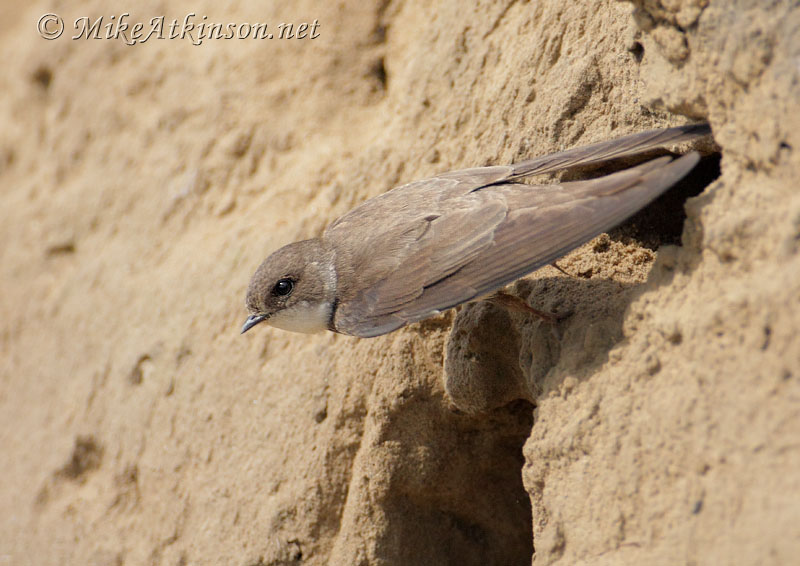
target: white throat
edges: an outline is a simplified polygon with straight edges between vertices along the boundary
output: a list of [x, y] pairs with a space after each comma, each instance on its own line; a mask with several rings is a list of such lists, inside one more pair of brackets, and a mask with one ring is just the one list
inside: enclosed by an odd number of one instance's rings
[[332, 304], [328, 302], [314, 303], [306, 301], [302, 301], [290, 307], [279, 311], [268, 318], [265, 322], [274, 327], [285, 330], [302, 333], [315, 333], [327, 330], [332, 312]]

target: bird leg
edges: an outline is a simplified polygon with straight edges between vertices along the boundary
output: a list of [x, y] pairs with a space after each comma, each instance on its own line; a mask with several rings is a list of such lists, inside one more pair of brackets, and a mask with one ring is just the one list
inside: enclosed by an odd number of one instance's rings
[[564, 314], [557, 314], [539, 310], [532, 307], [526, 302], [518, 296], [499, 291], [493, 296], [489, 300], [508, 309], [535, 315], [546, 322], [553, 325], [568, 317], [570, 313]]
[[549, 265], [554, 268], [566, 276], [571, 277], [575, 277], [569, 273], [559, 266], [556, 261], [554, 261]]

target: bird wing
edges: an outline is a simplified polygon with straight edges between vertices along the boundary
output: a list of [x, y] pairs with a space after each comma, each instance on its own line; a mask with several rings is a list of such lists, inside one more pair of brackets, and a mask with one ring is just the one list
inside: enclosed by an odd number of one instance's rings
[[330, 227], [325, 236], [346, 237], [353, 214], [367, 215], [372, 211], [403, 212], [404, 203], [413, 203], [414, 216], [398, 215], [395, 222], [389, 213], [375, 237], [366, 237], [362, 243], [353, 241], [348, 248], [358, 250], [347, 261], [359, 281], [359, 287], [342, 296], [335, 315], [337, 331], [363, 337], [378, 336], [491, 292], [549, 263], [597, 235], [615, 226], [657, 197], [696, 165], [700, 155], [693, 152], [675, 160], [666, 156], [614, 174], [591, 180], [539, 186], [497, 182], [473, 187], [476, 170], [465, 170], [462, 178], [455, 172], [393, 190], [367, 203], [385, 198], [379, 208], [359, 207]]
[[519, 162], [511, 166], [513, 170], [506, 180], [514, 180], [524, 177], [595, 164], [605, 161], [633, 155], [670, 144], [676, 144], [711, 134], [709, 123], [699, 123], [663, 129], [656, 129], [624, 136], [613, 140], [605, 141]]

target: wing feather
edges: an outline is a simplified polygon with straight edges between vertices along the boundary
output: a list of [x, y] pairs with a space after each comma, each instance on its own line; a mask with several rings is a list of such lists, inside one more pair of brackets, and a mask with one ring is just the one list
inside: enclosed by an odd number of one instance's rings
[[513, 180], [528, 176], [543, 174], [566, 169], [593, 164], [636, 154], [667, 145], [680, 143], [711, 134], [710, 126], [706, 123], [693, 124], [663, 129], [656, 129], [633, 134], [610, 140], [571, 149], [519, 162], [511, 166], [512, 170], [506, 180]]
[[415, 233], [415, 238], [402, 246], [402, 252], [395, 259], [395, 267], [351, 297], [346, 297], [336, 314], [336, 326], [341, 331], [363, 337], [377, 336], [491, 292], [549, 263], [597, 235], [615, 226], [657, 197], [696, 165], [699, 155], [693, 152], [675, 160], [668, 157], [659, 158], [630, 169], [596, 179], [552, 185], [534, 186], [515, 184], [492, 185], [479, 191], [456, 194], [449, 193], [420, 212], [428, 227]]

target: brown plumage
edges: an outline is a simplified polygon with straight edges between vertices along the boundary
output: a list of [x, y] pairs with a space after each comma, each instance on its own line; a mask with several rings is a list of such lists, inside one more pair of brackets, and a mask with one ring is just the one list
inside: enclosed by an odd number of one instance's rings
[[517, 182], [523, 177], [584, 166], [707, 135], [710, 131], [706, 123], [645, 132], [504, 166], [483, 167], [450, 172], [404, 185], [367, 201], [332, 223], [319, 238], [288, 245], [266, 259], [253, 276], [246, 301], [251, 314], [241, 332], [264, 320], [280, 328], [308, 332], [326, 329], [362, 337], [381, 335], [495, 291], [558, 258], [634, 214], [688, 173], [699, 161], [695, 151], [674, 160], [667, 155], [598, 179], [534, 186]]

